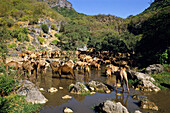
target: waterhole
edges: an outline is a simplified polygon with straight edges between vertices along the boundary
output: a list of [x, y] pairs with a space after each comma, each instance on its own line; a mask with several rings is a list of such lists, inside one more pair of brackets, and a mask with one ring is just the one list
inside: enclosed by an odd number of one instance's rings
[[[41, 108], [40, 113], [63, 113], [64, 108], [67, 107], [71, 108], [74, 112], [75, 113], [95, 113], [94, 109], [93, 108], [100, 103], [101, 103], [107, 100], [113, 100], [119, 102], [121, 102], [127, 108], [129, 112], [134, 112], [135, 110], [139, 110], [144, 113], [152, 112], [155, 113], [170, 113], [170, 110], [168, 106], [170, 101], [170, 92], [169, 90], [163, 91], [161, 91], [157, 93], [146, 93], [139, 91], [135, 90], [132, 88], [130, 88], [130, 93], [127, 92], [126, 87], [124, 92], [123, 93], [121, 92], [122, 88], [118, 88], [117, 91], [114, 88], [115, 82], [116, 84], [116, 79], [114, 75], [111, 77], [106, 77], [104, 74], [105, 70], [105, 66], [102, 66], [101, 70], [91, 69], [91, 72], [90, 77], [86, 77], [84, 74], [83, 70], [75, 71], [76, 79], [75, 81], [72, 77], [73, 76], [67, 75], [62, 75], [61, 79], [57, 74], [52, 75], [52, 73], [51, 68], [48, 69], [46, 74], [40, 74], [37, 79], [34, 78], [30, 81], [33, 81], [38, 87], [43, 88], [44, 88], [44, 91], [41, 91], [46, 98], [49, 99], [47, 103], [43, 105], [42, 110]], [[108, 94], [102, 93], [96, 93], [93, 95], [87, 95], [85, 96], [73, 94], [69, 93], [68, 86], [73, 83], [73, 84], [77, 82], [81, 82], [85, 84], [92, 80], [100, 81], [109, 85], [113, 88], [112, 92]], [[134, 100], [131, 96], [135, 94], [139, 96], [139, 98], [149, 97], [148, 98], [148, 99], [154, 102], [159, 107], [159, 111], [154, 111], [142, 110], [138, 105], [138, 101], [140, 100]], [[55, 93], [48, 93], [47, 91], [50, 87], [54, 87], [58, 89], [59, 90]], [[72, 99], [63, 100], [62, 97], [66, 95], [69, 95], [73, 97]], [[63, 89], [59, 89], [59, 87], [63, 87]]]

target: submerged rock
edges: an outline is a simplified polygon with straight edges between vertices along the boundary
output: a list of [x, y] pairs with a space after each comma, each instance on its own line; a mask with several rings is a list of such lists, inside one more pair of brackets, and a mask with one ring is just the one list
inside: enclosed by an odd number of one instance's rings
[[143, 113], [141, 111], [137, 110], [133, 113]]
[[53, 93], [59, 91], [54, 87], [52, 87], [49, 89], [48, 90], [49, 93]]
[[108, 100], [105, 101], [105, 102], [98, 104], [100, 105], [95, 107], [95, 109], [98, 111], [96, 112], [101, 112], [104, 113], [102, 112], [107, 113], [129, 113], [126, 107], [125, 107], [119, 102], [116, 103], [112, 101]]
[[[18, 95], [22, 95], [27, 96], [25, 98], [27, 102], [30, 102], [34, 104], [38, 104], [38, 103], [42, 104], [47, 102], [49, 100], [46, 99], [35, 85], [36, 84], [34, 84], [31, 82], [27, 80], [26, 79], [21, 89], [20, 88], [17, 92]], [[23, 80], [22, 82], [21, 80], [19, 84], [22, 84]]]
[[135, 94], [131, 97], [134, 98], [132, 99], [139, 100], [139, 96]]
[[158, 111], [158, 106], [155, 105], [155, 103], [148, 100], [141, 100], [139, 103], [141, 108], [144, 109], [149, 110], [153, 110]]
[[40, 91], [44, 91], [44, 88], [39, 88]]
[[77, 94], [90, 94], [90, 92], [88, 88], [83, 84], [79, 82], [75, 83], [77, 84], [72, 84], [69, 86], [70, 92], [70, 93]]
[[73, 109], [72, 111], [71, 109], [67, 107], [64, 109], [64, 113], [73, 113]]
[[68, 95], [66, 95], [61, 98], [63, 99], [71, 99], [72, 97]]
[[111, 92], [106, 85], [100, 82], [96, 81], [90, 81], [88, 84], [89, 89], [92, 91], [96, 91], [101, 92], [110, 93]]

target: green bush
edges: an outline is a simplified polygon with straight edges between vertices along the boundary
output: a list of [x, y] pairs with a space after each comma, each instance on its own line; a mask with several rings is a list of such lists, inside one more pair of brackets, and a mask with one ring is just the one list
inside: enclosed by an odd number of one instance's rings
[[11, 34], [12, 37], [17, 38], [17, 40], [22, 42], [26, 41], [30, 41], [29, 36], [28, 38], [27, 33], [29, 33], [29, 30], [26, 28], [21, 28], [13, 30], [13, 32]]
[[38, 19], [34, 18], [36, 19], [32, 19], [29, 21], [29, 25], [37, 24], [38, 23]]
[[48, 33], [49, 29], [49, 28], [46, 24], [42, 24], [41, 27], [44, 33]]
[[157, 86], [163, 90], [170, 88], [168, 86], [170, 83], [170, 72], [168, 72], [164, 71], [164, 72], [157, 74], [153, 74], [151, 75], [155, 80], [154, 84], [158, 85]]
[[37, 37], [38, 40], [42, 45], [45, 41], [45, 39], [41, 37]]
[[10, 95], [12, 96], [4, 97], [0, 97], [0, 113], [31, 113], [36, 112], [40, 109], [42, 105], [40, 104], [33, 104], [26, 102], [25, 98], [24, 96], [16, 95]]
[[0, 92], [1, 96], [5, 96], [9, 95], [11, 91], [13, 91], [16, 85], [16, 83], [14, 79], [9, 75], [4, 74], [0, 76]]
[[53, 40], [52, 43], [57, 44], [58, 44], [58, 41], [57, 40]]
[[51, 30], [52, 29], [57, 31], [58, 29], [56, 25], [57, 24], [52, 24], [51, 26]]
[[11, 44], [7, 47], [12, 48], [16, 47], [16, 46], [15, 42], [14, 44]]
[[7, 22], [7, 26], [10, 27], [12, 27], [14, 24], [14, 20], [13, 19], [9, 19]]
[[30, 50], [31, 51], [37, 49], [33, 46], [28, 46], [28, 50]]

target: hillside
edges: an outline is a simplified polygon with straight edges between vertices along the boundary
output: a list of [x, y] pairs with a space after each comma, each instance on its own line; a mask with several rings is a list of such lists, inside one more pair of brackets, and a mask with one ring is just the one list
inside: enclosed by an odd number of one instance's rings
[[[86, 46], [87, 44], [88, 48], [93, 48], [97, 51], [107, 50], [116, 52], [128, 52], [134, 56], [138, 61], [143, 62], [148, 62], [143, 64], [147, 65], [153, 63], [165, 63], [169, 62], [167, 55], [170, 50], [168, 49], [170, 45], [169, 39], [168, 39], [170, 31], [169, 30], [169, 24], [170, 0], [155, 0], [146, 10], [139, 14], [135, 16], [130, 16], [125, 19], [111, 15], [95, 15], [91, 16], [76, 12], [72, 7], [72, 4], [65, 0], [12, 0], [8, 1], [4, 0], [0, 0], [1, 1], [0, 8], [0, 24], [1, 30], [0, 34], [1, 38], [1, 42], [4, 42], [4, 39], [15, 39], [19, 42], [25, 43], [26, 40], [29, 46], [25, 49], [32, 48], [38, 48], [31, 42], [37, 42], [39, 46], [37, 47], [41, 48], [39, 44], [49, 50], [61, 49], [66, 50], [75, 50], [80, 47]], [[52, 46], [48, 44], [52, 44]]]

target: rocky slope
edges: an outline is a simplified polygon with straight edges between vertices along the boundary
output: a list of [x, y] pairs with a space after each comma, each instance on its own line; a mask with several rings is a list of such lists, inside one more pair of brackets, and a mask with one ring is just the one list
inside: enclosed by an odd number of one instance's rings
[[65, 8], [65, 7], [69, 9], [72, 9], [72, 4], [66, 0], [36, 0], [39, 2], [47, 2], [50, 6], [51, 7], [57, 7], [55, 6], [60, 7]]

